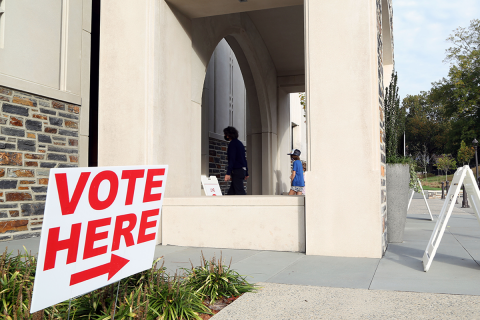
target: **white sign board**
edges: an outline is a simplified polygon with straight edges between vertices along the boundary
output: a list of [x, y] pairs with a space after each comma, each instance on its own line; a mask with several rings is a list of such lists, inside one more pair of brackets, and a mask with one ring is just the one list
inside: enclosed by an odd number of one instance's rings
[[[422, 194], [427, 208], [430, 216], [430, 220], [433, 221], [433, 216], [429, 207], [428, 202], [425, 195], [422, 185], [419, 179], [417, 178], [416, 184], [420, 187], [421, 193]], [[413, 190], [412, 188], [411, 193], [412, 191], [408, 205], [407, 211], [407, 213], [411, 204], [412, 198], [413, 200], [413, 196], [415, 192], [414, 188]]]
[[221, 190], [216, 176], [207, 177], [202, 175], [201, 179], [203, 188], [205, 192], [206, 196], [222, 196], [222, 192]]
[[429, 270], [446, 228], [453, 209], [455, 204], [453, 199], [457, 198], [463, 184], [467, 192], [469, 200], [469, 203], [471, 203], [478, 221], [480, 222], [480, 191], [479, 189], [472, 171], [468, 166], [464, 166], [456, 171], [452, 180], [451, 186], [447, 195], [436, 224], [429, 241], [423, 257], [424, 272]]
[[136, 166], [132, 167], [111, 167], [52, 169], [50, 172], [45, 210], [41, 236], [31, 309], [32, 313], [71, 298], [110, 284], [121, 279], [150, 268], [152, 264], [168, 169], [168, 166]]

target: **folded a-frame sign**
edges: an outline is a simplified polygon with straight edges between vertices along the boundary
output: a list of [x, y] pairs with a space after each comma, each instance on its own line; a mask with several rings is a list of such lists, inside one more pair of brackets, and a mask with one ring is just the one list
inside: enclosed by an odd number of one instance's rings
[[[417, 177], [416, 183], [420, 188], [422, 196], [423, 196], [424, 200], [430, 216], [430, 220], [433, 221], [433, 216], [429, 207], [428, 202], [425, 195], [422, 185], [419, 179]], [[412, 189], [410, 199], [408, 204], [407, 211], [408, 212], [410, 206], [412, 201], [415, 191], [416, 190]]]
[[455, 201], [449, 201], [452, 199], [456, 199], [461, 189], [462, 185], [464, 185], [468, 195], [468, 199], [473, 208], [478, 221], [480, 222], [480, 191], [477, 184], [472, 170], [467, 166], [458, 169], [454, 175], [452, 183], [434, 229], [424, 254], [423, 259], [424, 271], [427, 272], [430, 267], [436, 252], [438, 248], [455, 204]]

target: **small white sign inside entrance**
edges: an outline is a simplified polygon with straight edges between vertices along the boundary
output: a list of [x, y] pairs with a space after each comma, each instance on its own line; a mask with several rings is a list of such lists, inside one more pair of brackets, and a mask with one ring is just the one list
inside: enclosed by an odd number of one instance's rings
[[472, 171], [467, 165], [458, 169], [454, 175], [452, 182], [434, 229], [423, 256], [423, 263], [425, 273], [429, 270], [446, 228], [453, 209], [455, 204], [453, 199], [457, 198], [463, 184], [464, 185], [468, 195], [469, 202], [471, 203], [478, 221], [480, 222], [480, 191], [479, 189]]
[[111, 167], [54, 169], [50, 171], [46, 202], [31, 309], [32, 313], [73, 297], [81, 295], [147, 269], [151, 268], [168, 170], [168, 166], [137, 166], [133, 167]]
[[202, 185], [205, 192], [206, 196], [222, 196], [222, 192], [221, 190], [216, 176], [207, 177], [205, 176], [201, 176]]

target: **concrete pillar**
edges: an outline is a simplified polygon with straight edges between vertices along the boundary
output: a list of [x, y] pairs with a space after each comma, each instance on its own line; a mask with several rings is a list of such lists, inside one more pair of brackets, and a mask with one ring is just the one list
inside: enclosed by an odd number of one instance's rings
[[277, 146], [277, 138], [276, 134], [269, 132], [262, 132], [261, 136], [262, 138], [262, 195], [274, 195], [274, 173], [276, 160]]
[[383, 65], [383, 86], [384, 88], [388, 87], [392, 78], [391, 76], [394, 68], [393, 64]]
[[[262, 171], [262, 138], [261, 134], [251, 133], [253, 134], [247, 134], [247, 160], [249, 168], [249, 173], [250, 177], [247, 181], [247, 189], [249, 195], [262, 195], [262, 182], [263, 178]], [[247, 120], [248, 118], [248, 108], [247, 110]]]
[[306, 206], [306, 254], [319, 255], [378, 258], [382, 256], [381, 191], [380, 127], [378, 81], [377, 29], [376, 4], [374, 0], [353, 0], [331, 1], [305, 0], [306, 31], [306, 77], [308, 137], [308, 171]]
[[147, 62], [148, 48], [148, 35], [145, 31], [145, 20], [149, 18], [147, 13], [148, 2], [144, 1], [140, 3], [134, 4], [124, 0], [118, 1], [102, 1], [101, 20], [100, 63], [99, 78], [99, 147], [98, 158], [99, 166], [114, 165], [130, 165], [147, 164], [147, 142], [146, 138], [147, 124], [146, 116], [148, 103], [146, 93], [154, 87], [146, 81], [148, 70], [144, 67]]
[[[206, 86], [203, 90], [202, 99], [202, 108], [201, 113], [202, 117], [201, 140], [201, 175], [210, 176], [209, 171], [209, 104], [210, 106], [209, 97], [209, 92], [210, 88]], [[208, 79], [205, 80], [206, 84]]]
[[277, 157], [276, 184], [275, 194], [280, 195], [284, 192], [288, 192], [290, 188], [290, 180], [289, 178], [291, 173], [290, 158], [287, 154], [291, 151], [291, 133], [290, 104], [290, 95], [280, 88], [278, 90], [278, 111], [277, 109], [278, 121], [277, 129], [278, 131], [278, 140]]
[[[177, 196], [200, 196], [201, 154], [201, 92], [192, 92], [192, 64], [198, 65], [196, 53], [192, 50], [191, 31], [191, 21], [164, 1], [148, 0], [133, 3], [126, 0], [103, 0], [102, 4], [101, 21], [100, 73], [99, 98], [99, 165], [169, 164], [168, 186], [166, 190], [166, 197]], [[203, 85], [205, 70], [193, 74], [200, 76]]]

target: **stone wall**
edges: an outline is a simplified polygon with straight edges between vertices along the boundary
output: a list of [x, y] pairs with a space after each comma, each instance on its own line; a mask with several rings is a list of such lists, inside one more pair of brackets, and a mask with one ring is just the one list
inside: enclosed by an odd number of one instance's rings
[[28, 238], [38, 236], [41, 230], [50, 168], [77, 167], [78, 159], [78, 134], [80, 107], [6, 88], [0, 86], [0, 241], [4, 241]]
[[385, 141], [384, 95], [383, 80], [383, 51], [382, 18], [382, 0], [376, 0], [377, 10], [377, 44], [378, 66], [378, 79], [379, 101], [380, 136], [380, 143], [381, 169], [381, 175], [380, 179], [381, 187], [381, 204], [380, 202], [381, 210], [382, 232], [382, 244], [383, 252], [385, 252], [387, 248], [387, 226], [386, 222], [387, 218], [386, 196], [386, 164]]
[[393, 7], [392, 0], [387, 0], [389, 13], [390, 27], [391, 43], [392, 53], [393, 63], [395, 62], [394, 55], [394, 38], [393, 27], [394, 29], [393, 22]]
[[[227, 158], [227, 154], [228, 142], [226, 141], [209, 137], [209, 176], [216, 176], [219, 182], [220, 187], [223, 195], [226, 195], [230, 186], [230, 182], [225, 182], [224, 179], [226, 172], [228, 163]], [[246, 186], [247, 184], [245, 181], [244, 183], [245, 190], [247, 190]]]

